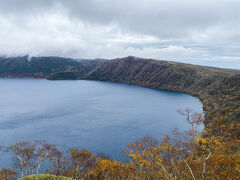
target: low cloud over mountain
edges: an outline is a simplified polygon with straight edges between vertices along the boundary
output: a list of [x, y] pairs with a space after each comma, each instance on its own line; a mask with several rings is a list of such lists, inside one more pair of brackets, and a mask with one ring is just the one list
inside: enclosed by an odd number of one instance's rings
[[181, 1], [175, 0], [123, 0], [119, 1], [109, 0], [89, 0], [85, 1], [65, 0], [43, 0], [39, 1], [31, 0], [0, 0], [0, 55], [16, 56], [29, 54], [33, 56], [60, 56], [76, 58], [110, 58], [121, 57], [131, 55], [150, 58], [175, 60], [191, 62], [202, 60], [219, 60], [223, 61], [232, 60], [236, 61], [240, 59], [240, 26], [239, 22], [240, 18], [240, 1], [236, 0], [196, 0], [198, 1], [186, 0]]

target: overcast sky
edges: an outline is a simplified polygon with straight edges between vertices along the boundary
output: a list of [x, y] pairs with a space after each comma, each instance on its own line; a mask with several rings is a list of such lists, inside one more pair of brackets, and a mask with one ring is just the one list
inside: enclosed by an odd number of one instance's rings
[[130, 55], [141, 57], [201, 63], [205, 61], [220, 62], [232, 62], [240, 65], [240, 0], [9, 0], [0, 0], [0, 55], [13, 56], [28, 55], [35, 56], [59, 56], [77, 58], [111, 58], [122, 57]]

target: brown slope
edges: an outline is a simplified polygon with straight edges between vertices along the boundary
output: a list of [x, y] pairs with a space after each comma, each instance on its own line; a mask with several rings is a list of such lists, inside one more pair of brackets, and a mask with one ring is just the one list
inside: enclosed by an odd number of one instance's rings
[[84, 79], [107, 81], [117, 82], [137, 85], [151, 88], [160, 89], [183, 92], [198, 97], [203, 103], [206, 116], [206, 127], [214, 126], [214, 122], [219, 118], [224, 119], [222, 123], [240, 122], [240, 101], [239, 97], [240, 81], [240, 71], [203, 66], [172, 62], [164, 61], [160, 61], [149, 59], [143, 59], [130, 56], [129, 57], [116, 59], [106, 62], [88, 74]]

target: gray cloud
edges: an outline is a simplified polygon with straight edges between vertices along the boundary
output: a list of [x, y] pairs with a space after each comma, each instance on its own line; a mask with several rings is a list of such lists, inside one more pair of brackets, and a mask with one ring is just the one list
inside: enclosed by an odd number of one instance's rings
[[233, 60], [235, 61], [240, 60], [240, 23], [240, 1], [236, 0], [181, 0], [123, 0], [119, 1], [111, 0], [41, 0], [37, 1], [33, 0], [0, 0], [0, 54], [11, 55], [21, 55], [25, 54], [38, 55], [55, 55], [82, 58], [94, 58], [98, 57], [107, 58], [113, 58], [131, 55], [161, 59], [184, 60], [188, 61], [201, 60]]

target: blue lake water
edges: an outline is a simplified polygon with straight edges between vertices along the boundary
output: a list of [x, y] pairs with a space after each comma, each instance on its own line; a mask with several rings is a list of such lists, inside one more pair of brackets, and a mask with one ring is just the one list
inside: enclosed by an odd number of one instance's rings
[[[150, 135], [159, 138], [164, 135], [169, 133], [171, 129], [175, 128], [185, 129], [190, 128], [183, 117], [176, 112], [179, 109], [189, 108], [197, 112], [202, 112], [202, 104], [198, 99], [188, 95], [176, 92], [162, 91], [122, 84], [105, 82], [89, 81], [52, 81], [33, 79], [0, 79], [0, 144], [5, 146], [22, 141], [26, 141], [43, 140], [56, 145], [59, 149], [66, 152], [70, 147], [81, 148], [85, 148], [93, 152], [103, 152], [116, 159], [122, 159], [121, 150], [126, 149], [127, 144], [140, 137], [146, 135]], [[0, 155], [0, 168], [12, 161], [4, 155]]]

